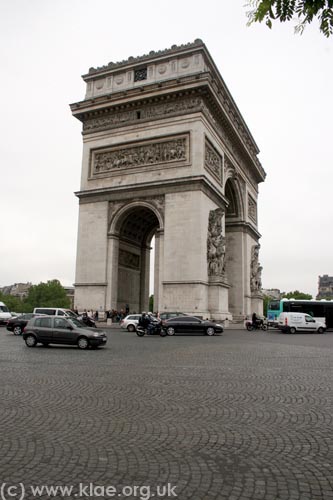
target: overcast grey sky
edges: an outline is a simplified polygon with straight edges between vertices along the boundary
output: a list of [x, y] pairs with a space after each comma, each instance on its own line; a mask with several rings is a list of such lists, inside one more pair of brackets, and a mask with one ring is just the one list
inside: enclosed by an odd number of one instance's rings
[[259, 157], [267, 174], [266, 183], [260, 184], [259, 203], [259, 230], [262, 235], [260, 259], [263, 269], [263, 287], [288, 291], [297, 289], [316, 295], [319, 274], [333, 274], [332, 243], [332, 191], [333, 41], [320, 34], [316, 22], [307, 28], [302, 36], [294, 35], [292, 24], [275, 25], [271, 31], [263, 25], [247, 26], [245, 0], [206, 0], [203, 4], [191, 0], [160, 2], [149, 0], [120, 2], [101, 0], [0, 0], [1, 124], [0, 212], [1, 216], [0, 259], [0, 286], [29, 281], [35, 284], [56, 278], [66, 285], [74, 284], [78, 209], [78, 200], [73, 194], [80, 186], [82, 140], [80, 122], [71, 116], [69, 104], [84, 99], [85, 87], [81, 78], [90, 68], [167, 48], [201, 38], [209, 50], [261, 151]]

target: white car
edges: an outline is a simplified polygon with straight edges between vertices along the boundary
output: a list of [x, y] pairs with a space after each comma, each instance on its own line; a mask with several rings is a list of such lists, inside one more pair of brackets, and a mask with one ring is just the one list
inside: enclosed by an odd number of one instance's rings
[[130, 332], [131, 332], [135, 331], [137, 325], [140, 317], [141, 317], [141, 314], [130, 314], [120, 321], [120, 327], [124, 329], [126, 329]]

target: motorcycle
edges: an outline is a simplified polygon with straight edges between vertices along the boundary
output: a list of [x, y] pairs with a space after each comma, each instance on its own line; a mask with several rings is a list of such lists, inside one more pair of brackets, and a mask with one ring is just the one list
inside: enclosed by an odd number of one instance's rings
[[86, 326], [88, 327], [92, 327], [97, 328], [95, 321], [90, 317], [86, 315], [81, 315], [76, 318]]
[[266, 322], [262, 321], [261, 321], [254, 323], [251, 321], [247, 321], [245, 325], [247, 330], [250, 331], [260, 330], [267, 331], [268, 327]]
[[145, 334], [150, 335], [158, 334], [162, 337], [165, 337], [167, 334], [166, 329], [162, 327], [162, 323], [160, 319], [156, 321], [152, 321], [146, 326], [148, 327], [144, 327], [141, 325], [137, 325], [136, 328], [136, 334], [140, 337], [144, 336]]

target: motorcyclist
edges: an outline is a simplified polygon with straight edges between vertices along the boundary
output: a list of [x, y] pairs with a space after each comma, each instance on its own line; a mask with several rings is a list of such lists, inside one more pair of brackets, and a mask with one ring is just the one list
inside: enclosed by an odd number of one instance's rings
[[263, 320], [259, 318], [258, 317], [256, 313], [254, 312], [252, 315], [252, 323], [255, 328], [261, 328], [259, 327], [263, 324]]
[[156, 319], [150, 311], [146, 316], [147, 322], [147, 334], [153, 334], [153, 332], [156, 326], [157, 321]]
[[146, 312], [142, 312], [140, 319], [139, 317], [138, 325], [142, 327], [143, 328], [147, 328], [148, 323], [147, 318]]

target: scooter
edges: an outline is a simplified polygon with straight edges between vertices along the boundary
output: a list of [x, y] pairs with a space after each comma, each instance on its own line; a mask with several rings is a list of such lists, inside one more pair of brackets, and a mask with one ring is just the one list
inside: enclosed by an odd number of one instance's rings
[[260, 330], [267, 331], [268, 327], [266, 322], [261, 321], [257, 323], [253, 323], [252, 321], [247, 321], [245, 325], [247, 330], [250, 331]]

